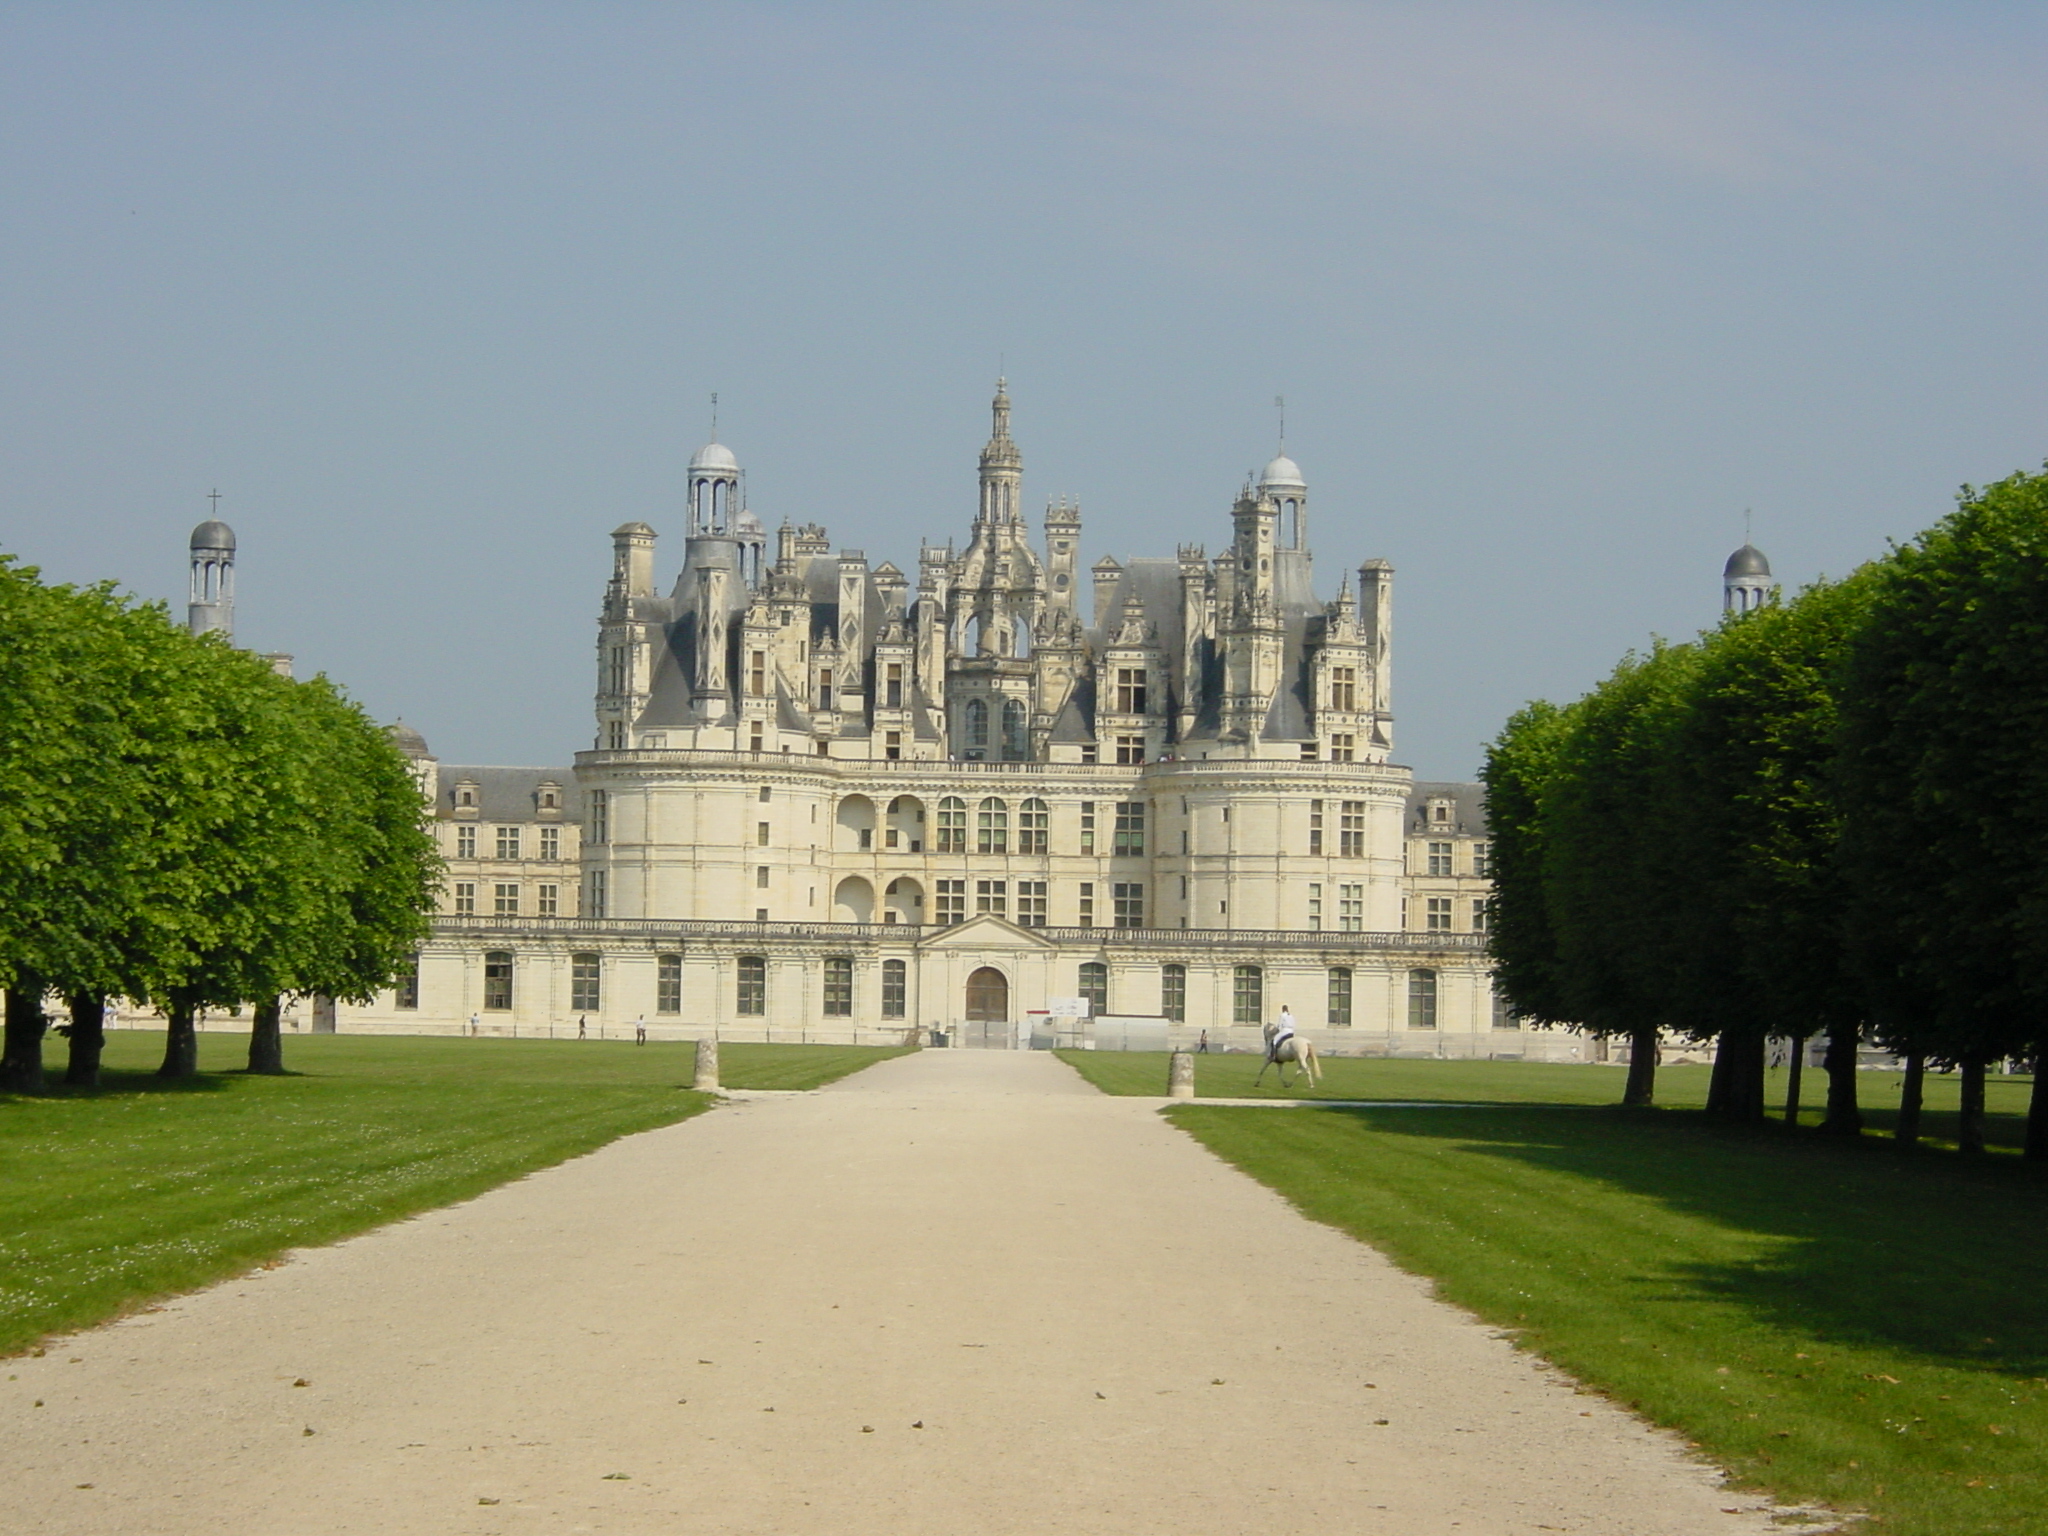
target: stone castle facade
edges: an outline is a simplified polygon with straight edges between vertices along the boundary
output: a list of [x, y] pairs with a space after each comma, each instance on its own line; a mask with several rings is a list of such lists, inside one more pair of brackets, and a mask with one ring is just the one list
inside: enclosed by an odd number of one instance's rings
[[590, 1032], [883, 1039], [923, 1026], [993, 1041], [1087, 1011], [1102, 1029], [1245, 1042], [1284, 1004], [1331, 1048], [1484, 1057], [1576, 1044], [1519, 1030], [1494, 1005], [1485, 953], [1486, 839], [1476, 786], [1416, 784], [1393, 760], [1391, 566], [1368, 558], [1319, 597], [1309, 542], [1309, 486], [1285, 451], [1234, 499], [1220, 552], [1185, 543], [1170, 556], [1096, 560], [1083, 579], [1080, 508], [1052, 503], [1036, 545], [1022, 511], [1022, 459], [999, 384], [966, 547], [924, 545], [911, 572], [834, 544], [815, 523], [767, 531], [748, 506], [738, 459], [715, 441], [690, 462], [679, 574], [658, 581], [657, 533], [644, 522], [618, 527], [598, 625], [594, 745], [569, 770], [439, 765], [416, 734], [403, 731], [450, 863], [448, 898], [416, 975], [369, 1007], [339, 1006], [340, 1027]]

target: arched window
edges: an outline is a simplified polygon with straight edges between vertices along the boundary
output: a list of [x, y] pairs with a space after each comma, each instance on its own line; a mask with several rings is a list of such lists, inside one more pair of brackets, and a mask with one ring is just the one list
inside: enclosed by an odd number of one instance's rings
[[939, 802], [936, 853], [965, 853], [967, 849], [966, 829], [967, 814], [964, 800], [957, 797], [946, 797]]
[[1027, 760], [1029, 753], [1029, 743], [1026, 712], [1022, 701], [1013, 698], [1004, 701], [1002, 718], [1003, 730], [1003, 753], [1007, 760], [1018, 761]]
[[1049, 816], [1047, 804], [1042, 799], [1032, 798], [1022, 803], [1019, 813], [1017, 851], [1021, 854], [1043, 854], [1048, 852], [1048, 836]]
[[1108, 969], [1104, 962], [1084, 962], [1079, 968], [1077, 993], [1089, 1002], [1092, 1017], [1100, 1017], [1108, 1012]]
[[989, 743], [989, 727], [987, 702], [975, 697], [967, 702], [965, 735], [966, 747], [971, 750], [986, 750]]
[[881, 1013], [884, 1019], [904, 1019], [907, 1013], [907, 968], [904, 960], [893, 959], [882, 962]]
[[1409, 1029], [1430, 1030], [1437, 1029], [1438, 975], [1432, 970], [1414, 970], [1409, 973], [1408, 994], [1408, 1025]]
[[1005, 802], [995, 798], [987, 798], [980, 802], [977, 817], [977, 852], [982, 855], [1008, 853], [1009, 812]]
[[1161, 1014], [1170, 1021], [1178, 1023], [1186, 1021], [1186, 968], [1184, 964], [1170, 963], [1161, 967]]
[[1263, 975], [1260, 966], [1241, 965], [1234, 968], [1233, 987], [1233, 1024], [1258, 1026], [1263, 1023]]

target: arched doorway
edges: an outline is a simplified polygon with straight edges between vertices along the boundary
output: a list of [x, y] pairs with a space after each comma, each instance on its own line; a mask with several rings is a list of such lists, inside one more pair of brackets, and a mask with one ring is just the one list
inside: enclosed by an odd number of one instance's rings
[[980, 967], [969, 976], [966, 987], [965, 1018], [972, 1022], [1006, 1022], [1010, 1019], [1009, 984], [1003, 973], [992, 967]]

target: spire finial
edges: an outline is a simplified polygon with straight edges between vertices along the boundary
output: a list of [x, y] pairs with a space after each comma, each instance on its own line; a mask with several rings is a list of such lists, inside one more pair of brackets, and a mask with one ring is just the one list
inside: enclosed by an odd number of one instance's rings
[[1285, 402], [1284, 395], [1275, 395], [1275, 406], [1278, 418], [1279, 456], [1285, 456]]
[[1745, 507], [1745, 545], [1753, 545], [1753, 532], [1752, 523], [1753, 515], [1751, 509]]
[[710, 441], [714, 443], [718, 442], [718, 395], [715, 391], [710, 394], [711, 426]]

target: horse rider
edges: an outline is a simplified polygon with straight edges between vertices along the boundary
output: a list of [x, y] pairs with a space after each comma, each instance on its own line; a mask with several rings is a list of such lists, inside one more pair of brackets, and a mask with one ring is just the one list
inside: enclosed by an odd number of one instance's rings
[[1268, 1051], [1277, 1059], [1281, 1049], [1296, 1033], [1295, 1021], [1288, 1007], [1283, 1004]]

